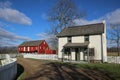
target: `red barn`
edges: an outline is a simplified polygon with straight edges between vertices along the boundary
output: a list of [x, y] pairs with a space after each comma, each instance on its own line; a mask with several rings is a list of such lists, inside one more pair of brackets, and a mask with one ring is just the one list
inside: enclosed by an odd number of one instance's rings
[[32, 53], [45, 54], [56, 54], [56, 51], [55, 50], [51, 50], [45, 40], [37, 40], [35, 41], [28, 41], [24, 42], [18, 46], [18, 52], [21, 53]]

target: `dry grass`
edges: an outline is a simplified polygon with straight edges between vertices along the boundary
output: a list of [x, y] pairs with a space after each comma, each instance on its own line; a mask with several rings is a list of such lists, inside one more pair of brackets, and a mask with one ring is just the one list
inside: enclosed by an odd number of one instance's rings
[[89, 64], [91, 63], [87, 64], [76, 64], [70, 63], [56, 62], [56, 61], [54, 62], [41, 60], [31, 59], [18, 58], [18, 63], [22, 65], [24, 68], [24, 74], [21, 75], [19, 79], [20, 80], [120, 80], [120, 75], [119, 77], [120, 71], [119, 72], [120, 65], [116, 64]]
[[118, 56], [118, 53], [116, 52], [108, 52], [108, 56]]

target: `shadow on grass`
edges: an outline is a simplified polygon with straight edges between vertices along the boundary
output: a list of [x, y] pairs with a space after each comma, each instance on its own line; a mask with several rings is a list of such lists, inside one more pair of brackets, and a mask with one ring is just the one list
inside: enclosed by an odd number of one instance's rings
[[18, 80], [17, 79], [24, 71], [24, 69], [22, 65], [21, 64], [17, 64], [17, 74], [14, 80]]
[[[36, 79], [43, 80], [116, 80], [110, 76], [109, 77], [109, 73], [106, 73], [108, 72], [98, 70], [98, 68], [96, 67], [92, 69], [88, 66], [87, 67], [87, 64], [85, 68], [78, 68], [74, 66], [75, 65], [68, 63], [63, 63], [53, 62], [49, 63], [43, 65], [46, 66], [42, 69], [37, 71], [36, 73], [29, 77], [24, 80], [32, 80]], [[50, 67], [47, 67], [48, 66]]]

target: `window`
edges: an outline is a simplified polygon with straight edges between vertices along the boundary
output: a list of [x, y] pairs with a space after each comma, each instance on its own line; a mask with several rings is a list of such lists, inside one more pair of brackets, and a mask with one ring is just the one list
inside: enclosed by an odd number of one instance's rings
[[89, 48], [89, 56], [94, 56], [94, 48]]
[[65, 54], [70, 54], [71, 52], [70, 53], [70, 48], [65, 48]]
[[68, 37], [68, 42], [71, 42], [71, 37]]
[[37, 46], [36, 49], [37, 51]]
[[84, 40], [86, 41], [89, 41], [89, 36], [84, 36]]
[[26, 48], [29, 50], [27, 51], [30, 51], [30, 47]]
[[25, 48], [24, 46], [24, 50], [25, 52]]
[[45, 42], [44, 43], [45, 45]]

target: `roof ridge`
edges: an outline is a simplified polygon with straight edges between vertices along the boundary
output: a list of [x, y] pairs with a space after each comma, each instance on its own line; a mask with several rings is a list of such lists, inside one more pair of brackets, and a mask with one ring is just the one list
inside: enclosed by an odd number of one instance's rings
[[100, 23], [96, 23], [90, 24], [80, 25], [67, 27], [68, 28], [72, 28], [81, 27], [88, 26], [92, 25], [103, 24], [101, 21]]
[[32, 40], [28, 41], [23, 41], [25, 42], [36, 41], [45, 41], [43, 40]]
[[30, 46], [32, 46], [30, 45], [35, 46], [38, 44], [40, 44], [45, 40], [35, 40], [31, 41], [25, 41], [18, 46], [27, 46], [25, 45]]

